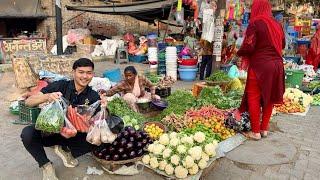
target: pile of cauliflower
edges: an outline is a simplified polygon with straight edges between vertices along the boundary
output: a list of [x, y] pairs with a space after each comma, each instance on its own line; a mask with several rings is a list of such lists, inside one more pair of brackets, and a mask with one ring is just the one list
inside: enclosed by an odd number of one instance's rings
[[287, 88], [284, 94], [284, 99], [288, 99], [296, 103], [298, 103], [305, 107], [309, 106], [312, 103], [313, 99], [311, 95], [303, 93], [301, 90], [294, 88]]
[[196, 132], [194, 135], [190, 136], [183, 135], [175, 132], [171, 132], [170, 134], [164, 134], [160, 136], [159, 140], [148, 146], [148, 155], [143, 156], [142, 162], [147, 165], [154, 169], [158, 169], [164, 171], [168, 175], [174, 175], [180, 179], [185, 178], [189, 175], [193, 175], [197, 174], [199, 170], [206, 168], [208, 165], [209, 158], [216, 156], [216, 149], [218, 146], [218, 141], [211, 139], [206, 139], [204, 132]]

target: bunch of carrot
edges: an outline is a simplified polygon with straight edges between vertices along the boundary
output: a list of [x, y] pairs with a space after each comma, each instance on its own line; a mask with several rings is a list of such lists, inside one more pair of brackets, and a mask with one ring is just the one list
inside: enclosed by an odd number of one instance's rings
[[76, 129], [77, 131], [82, 132], [88, 132], [90, 125], [88, 120], [86, 116], [84, 115], [80, 115], [77, 111], [76, 107], [74, 108], [71, 107], [73, 106], [69, 106], [67, 110], [67, 116], [69, 120]]

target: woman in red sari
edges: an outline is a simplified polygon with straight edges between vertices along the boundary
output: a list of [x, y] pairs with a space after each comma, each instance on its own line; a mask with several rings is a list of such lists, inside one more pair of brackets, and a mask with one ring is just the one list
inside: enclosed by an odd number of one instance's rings
[[[266, 137], [268, 133], [270, 117], [271, 117], [273, 106], [275, 104], [282, 103], [285, 89], [284, 78], [284, 68], [282, 58], [282, 50], [285, 46], [285, 40], [283, 30], [281, 26], [272, 16], [271, 5], [268, 0], [254, 0], [251, 9], [250, 23], [247, 29], [245, 39], [241, 47], [237, 53], [240, 56], [247, 57], [249, 60], [249, 67], [245, 93], [239, 111], [241, 112], [248, 111], [250, 115], [250, 119], [252, 131], [247, 134], [250, 139], [258, 140], [262, 137]], [[260, 122], [261, 109], [262, 111], [262, 121]]]
[[311, 40], [311, 46], [308, 53], [306, 60], [306, 64], [313, 65], [315, 71], [317, 70], [320, 64], [320, 24], [317, 25], [317, 30], [315, 34]]

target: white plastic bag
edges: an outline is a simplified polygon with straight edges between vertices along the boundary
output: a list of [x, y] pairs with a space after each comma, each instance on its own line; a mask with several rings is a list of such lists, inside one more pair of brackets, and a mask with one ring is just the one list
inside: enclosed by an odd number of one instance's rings
[[61, 129], [60, 134], [64, 137], [68, 139], [69, 138], [76, 136], [77, 132], [76, 128], [75, 128], [65, 115], [65, 126], [62, 128]]

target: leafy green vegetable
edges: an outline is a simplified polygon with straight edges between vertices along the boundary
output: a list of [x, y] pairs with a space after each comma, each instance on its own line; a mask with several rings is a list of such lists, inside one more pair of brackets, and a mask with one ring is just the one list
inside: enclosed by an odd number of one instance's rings
[[132, 110], [129, 106], [123, 99], [119, 98], [116, 98], [114, 99], [108, 103], [108, 108], [111, 114], [112, 114], [116, 115], [120, 117], [129, 116], [131, 118], [136, 120], [140, 122], [144, 122], [145, 120], [144, 116], [143, 115]]
[[37, 119], [35, 126], [36, 129], [46, 132], [51, 133], [59, 133], [64, 124], [64, 116], [61, 105], [60, 105], [58, 101], [56, 101], [48, 105], [42, 109]]
[[211, 75], [211, 76], [206, 79], [206, 80], [211, 81], [217, 82], [226, 81], [231, 81], [232, 79], [223, 71], [216, 71], [216, 72]]
[[196, 101], [196, 99], [192, 96], [191, 92], [184, 90], [178, 90], [174, 92], [166, 99], [169, 105], [166, 109], [162, 111], [162, 112], [156, 119], [156, 120], [160, 120], [164, 118], [164, 117], [173, 113], [174, 113], [177, 115], [182, 115], [189, 109], [193, 106], [194, 101]]

